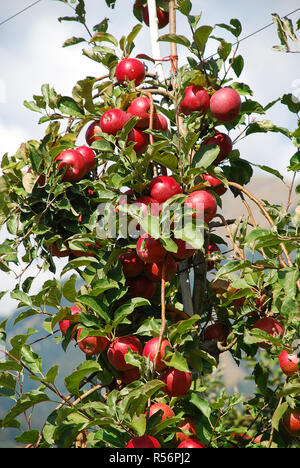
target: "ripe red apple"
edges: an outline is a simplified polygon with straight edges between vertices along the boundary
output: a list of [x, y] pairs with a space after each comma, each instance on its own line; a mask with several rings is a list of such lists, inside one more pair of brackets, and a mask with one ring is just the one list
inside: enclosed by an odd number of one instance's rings
[[286, 350], [282, 350], [282, 351], [279, 356], [279, 363], [281, 368], [284, 373], [285, 374], [290, 377], [296, 374], [300, 368], [299, 365], [300, 361], [297, 355], [295, 354], [289, 354]]
[[161, 389], [171, 397], [184, 396], [189, 390], [191, 386], [192, 382], [192, 377], [191, 373], [182, 371], [176, 369], [171, 368], [165, 372], [162, 376], [161, 380], [167, 384]]
[[194, 217], [204, 214], [204, 221], [207, 223], [211, 221], [215, 217], [217, 210], [217, 203], [215, 197], [210, 192], [203, 190], [198, 190], [191, 193], [187, 198], [184, 203], [187, 206], [196, 210], [196, 213], [193, 214], [193, 218]]
[[187, 87], [184, 91], [184, 97], [180, 105], [180, 109], [183, 114], [187, 116], [196, 111], [201, 113], [203, 115], [206, 113], [209, 107], [210, 99], [209, 95], [205, 89], [200, 86], [192, 85]]
[[159, 202], [152, 197], [146, 196], [142, 196], [135, 200], [134, 204], [132, 205], [138, 206], [141, 210], [142, 215], [145, 216], [147, 215], [148, 207], [149, 205], [150, 209], [150, 214], [153, 216], [159, 216], [161, 209]]
[[196, 249], [195, 249], [188, 243], [181, 239], [178, 239], [174, 238], [173, 240], [176, 244], [178, 248], [176, 253], [173, 253], [174, 258], [180, 260], [186, 259], [191, 257], [196, 253]]
[[87, 171], [86, 163], [85, 159], [81, 153], [75, 149], [68, 149], [62, 151], [55, 159], [55, 161], [59, 161], [58, 168], [59, 171], [66, 169], [63, 179], [64, 182], [71, 182], [80, 180], [86, 173]]
[[203, 144], [204, 146], [211, 145], [217, 145], [220, 147], [220, 151], [217, 157], [214, 162], [215, 165], [219, 163], [225, 159], [232, 150], [233, 148], [233, 144], [231, 138], [227, 135], [221, 132], [217, 132], [219, 133], [216, 133], [211, 137], [205, 140], [204, 140]]
[[136, 367], [131, 368], [133, 369], [129, 369], [126, 371], [120, 372], [122, 380], [126, 385], [128, 385], [134, 381], [139, 380], [140, 376], [141, 376], [140, 373], [139, 369]]
[[227, 87], [220, 89], [213, 94], [210, 100], [210, 109], [213, 116], [221, 122], [230, 122], [236, 119], [240, 113], [241, 107], [241, 99], [239, 94], [232, 88]]
[[204, 341], [208, 341], [215, 340], [222, 342], [226, 339], [230, 331], [226, 325], [222, 323], [218, 322], [218, 323], [213, 324], [205, 328], [203, 332], [203, 337]]
[[109, 341], [106, 337], [96, 336], [88, 336], [79, 342], [82, 329], [81, 327], [80, 329], [78, 329], [77, 337], [78, 343], [79, 348], [86, 354], [90, 356], [99, 354], [103, 352], [107, 347], [109, 345]]
[[131, 142], [134, 142], [134, 150], [138, 156], [139, 155], [142, 154], [146, 149], [149, 143], [149, 138], [147, 134], [135, 128], [128, 134], [127, 145]]
[[226, 193], [227, 189], [223, 183], [219, 179], [214, 176], [210, 174], [204, 174], [203, 177], [204, 181], [205, 181], [209, 182], [211, 189], [212, 190], [218, 194], [220, 196], [224, 195]]
[[58, 257], [59, 258], [63, 258], [69, 256], [71, 252], [70, 251], [69, 249], [64, 250], [60, 250], [57, 245], [57, 244], [54, 243], [48, 247], [48, 249], [52, 256]]
[[71, 251], [74, 256], [78, 258], [81, 257], [95, 257], [97, 252], [97, 250], [101, 245], [102, 244], [98, 241], [96, 241], [95, 244], [88, 243], [84, 243], [84, 246], [89, 247], [91, 247], [91, 250], [86, 251], [74, 250]]
[[157, 439], [149, 435], [145, 435], [138, 437], [134, 437], [134, 438], [130, 440], [126, 446], [126, 448], [138, 449], [147, 448], [153, 449], [156, 448], [161, 448], [161, 447]]
[[[161, 29], [165, 27], [169, 22], [169, 12], [163, 10], [159, 8], [157, 8], [156, 11], [158, 22], [158, 28]], [[149, 16], [148, 7], [149, 6], [145, 5], [142, 10], [142, 14], [143, 20], [148, 27], [149, 25]]]
[[201, 441], [196, 438], [189, 438], [180, 443], [177, 448], [191, 449], [192, 448], [206, 448], [205, 445], [203, 445]]
[[127, 252], [118, 256], [121, 262], [124, 275], [127, 278], [133, 278], [138, 276], [142, 273], [144, 268], [144, 264], [137, 254], [134, 250], [130, 250], [132, 251]]
[[143, 348], [142, 344], [139, 339], [135, 336], [127, 336], [123, 337], [120, 337], [114, 340], [109, 346], [107, 352], [107, 356], [110, 363], [115, 368], [120, 371], [126, 371], [133, 368], [134, 366], [127, 364], [125, 360], [125, 356], [128, 352], [129, 348], [130, 349], [140, 355], [142, 355]]
[[103, 114], [100, 120], [100, 124], [101, 126], [102, 132], [112, 135], [116, 136], [117, 133], [124, 127], [126, 123], [130, 120], [131, 116], [124, 111], [118, 108], [114, 108], [107, 111]]
[[131, 297], [141, 297], [150, 300], [154, 295], [156, 291], [156, 282], [150, 280], [144, 276], [141, 276], [143, 275], [133, 278], [128, 278], [127, 282], [129, 289], [129, 293]]
[[[63, 335], [66, 335], [67, 331], [72, 324], [73, 323], [72, 321], [68, 319], [64, 319], [59, 322], [59, 327]], [[78, 313], [82, 311], [81, 308], [75, 306], [71, 306], [70, 308], [71, 312], [71, 315], [78, 315]]]
[[[271, 317], [264, 317], [260, 319], [253, 325], [254, 330], [254, 328], [259, 329], [264, 331], [270, 335], [270, 336], [277, 337], [282, 336], [284, 333], [284, 329], [280, 323], [278, 321]], [[257, 346], [259, 346], [263, 348], [268, 348], [269, 344], [265, 342], [261, 342], [263, 343], [257, 343]]]
[[86, 162], [87, 172], [88, 172], [94, 169], [96, 165], [97, 161], [94, 151], [89, 147], [84, 145], [77, 148], [77, 150], [81, 153], [84, 158]]
[[[145, 345], [143, 351], [143, 356], [145, 357], [149, 357], [150, 361], [153, 362], [155, 358], [158, 351], [159, 339], [159, 337], [157, 337], [150, 339]], [[167, 339], [163, 339], [161, 345], [156, 361], [156, 365], [155, 367], [157, 371], [161, 371], [167, 367], [165, 363], [161, 361], [164, 359], [166, 346], [167, 347], [171, 347], [171, 345]]]
[[[129, 106], [127, 112], [132, 116], [139, 117], [139, 121], [137, 122], [136, 127], [143, 129], [149, 127], [150, 117], [151, 106], [151, 102], [149, 98], [145, 96], [141, 96], [134, 99], [133, 100]], [[154, 106], [154, 115], [156, 111]]]
[[177, 427], [182, 430], [190, 433], [190, 435], [187, 434], [183, 432], [176, 432], [175, 436], [177, 442], [183, 442], [191, 438], [192, 437], [197, 437], [196, 432], [196, 425], [194, 421], [190, 418], [186, 418], [182, 424]]
[[102, 130], [100, 125], [100, 121], [93, 121], [88, 127], [86, 131], [85, 138], [86, 141], [89, 146], [91, 146], [94, 141], [103, 139], [102, 137], [98, 136], [95, 135], [102, 132]]
[[173, 177], [169, 176], [157, 176], [150, 182], [149, 187], [150, 196], [157, 200], [159, 203], [163, 203], [174, 195], [182, 193], [182, 190], [180, 186]]
[[154, 130], [168, 131], [168, 122], [166, 118], [163, 114], [156, 113], [154, 116], [153, 127]]
[[136, 246], [136, 250], [138, 255], [144, 263], [158, 263], [163, 261], [165, 256], [166, 256], [167, 252], [160, 241], [150, 236], [145, 232], [138, 240]]
[[[145, 264], [144, 271], [145, 276], [152, 281], [159, 282], [161, 282], [162, 276], [163, 266], [163, 262], [159, 262], [161, 263], [149, 263]], [[166, 265], [165, 278], [166, 281], [170, 281], [176, 276], [177, 270], [177, 264], [175, 260], [172, 256], [168, 256]]]
[[[214, 243], [209, 243], [208, 248], [208, 256], [212, 255], [215, 252], [221, 252], [219, 246]], [[208, 260], [207, 263], [207, 271], [211, 271], [215, 266], [215, 261], [213, 260]]]
[[119, 62], [116, 68], [115, 72], [118, 83], [122, 85], [126, 85], [126, 83], [130, 81], [134, 81], [135, 85], [136, 86], [140, 85], [144, 80], [146, 71], [144, 66], [142, 62], [135, 58], [127, 58]]
[[167, 404], [161, 403], [155, 403], [151, 405], [148, 412], [149, 418], [159, 411], [162, 411], [163, 413], [161, 419], [163, 421], [169, 418], [175, 417], [175, 414], [173, 410]]
[[296, 409], [289, 408], [284, 415], [282, 421], [285, 428], [289, 433], [291, 435], [294, 437], [300, 437], [300, 407], [294, 408]]

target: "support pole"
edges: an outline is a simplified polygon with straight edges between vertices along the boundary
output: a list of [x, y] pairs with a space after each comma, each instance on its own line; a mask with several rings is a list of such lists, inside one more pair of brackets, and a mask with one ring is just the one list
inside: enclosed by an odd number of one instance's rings
[[161, 60], [160, 62], [161, 56], [160, 44], [158, 40], [159, 35], [158, 20], [156, 10], [157, 9], [156, 4], [156, 0], [147, 0], [149, 16], [150, 35], [151, 39], [152, 55], [156, 61], [155, 68], [158, 78], [160, 82], [164, 82], [165, 78], [163, 66], [163, 62]]

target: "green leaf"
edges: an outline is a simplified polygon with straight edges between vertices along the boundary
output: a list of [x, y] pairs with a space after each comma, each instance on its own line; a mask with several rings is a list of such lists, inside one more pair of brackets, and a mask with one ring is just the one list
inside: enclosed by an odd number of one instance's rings
[[33, 373], [37, 373], [41, 374], [42, 372], [42, 360], [40, 356], [32, 350], [28, 344], [24, 344], [22, 348], [21, 349], [22, 361], [30, 368]]
[[76, 288], [77, 275], [75, 274], [71, 276], [69, 280], [64, 283], [63, 288], [63, 295], [69, 302], [74, 303], [77, 295]]
[[276, 408], [275, 412], [273, 413], [272, 420], [272, 427], [273, 427], [278, 431], [280, 421], [286, 412], [288, 408], [288, 404], [289, 403], [285, 402], [280, 405], [280, 406]]
[[203, 25], [198, 28], [197, 29], [194, 34], [194, 40], [197, 47], [200, 50], [201, 54], [203, 53], [207, 42], [210, 35], [214, 28], [212, 26], [204, 25]]
[[65, 41], [62, 46], [63, 48], [74, 45], [84, 42], [86, 42], [86, 39], [81, 37], [75, 37], [73, 36]]
[[174, 34], [167, 34], [159, 37], [158, 40], [158, 41], [165, 42], [176, 43], [185, 46], [189, 48], [191, 46], [190, 42], [185, 36], [179, 35], [172, 33]]
[[81, 118], [84, 117], [84, 110], [77, 104], [75, 100], [70, 97], [64, 96], [59, 101], [57, 105], [57, 106], [59, 110], [62, 114], [67, 114], [67, 115]]
[[220, 147], [217, 145], [204, 145], [206, 146], [201, 146], [200, 148], [195, 154], [193, 158], [192, 165], [193, 168], [201, 168], [205, 169], [209, 167], [215, 160], [218, 156], [220, 152]]
[[237, 55], [232, 61], [232, 67], [234, 71], [238, 78], [240, 76], [244, 68], [244, 60], [242, 56], [241, 55]]
[[111, 43], [117, 47], [118, 47], [118, 40], [112, 35], [108, 33], [102, 32], [96, 32], [92, 37], [89, 42], [91, 43], [96, 42], [107, 42]]
[[203, 414], [206, 418], [209, 418], [211, 413], [211, 408], [209, 402], [200, 397], [198, 393], [192, 392], [190, 392], [190, 403], [197, 407]]
[[81, 363], [74, 372], [65, 378], [65, 383], [66, 387], [71, 394], [78, 396], [79, 394], [79, 386], [81, 382], [86, 376], [95, 372], [101, 371], [101, 367], [99, 363], [94, 361], [88, 360]]
[[15, 439], [18, 442], [24, 444], [34, 444], [38, 441], [39, 437], [39, 431], [37, 430], [27, 430], [29, 431], [24, 431], [20, 436], [16, 436]]
[[18, 400], [16, 404], [12, 407], [3, 419], [2, 424], [4, 427], [8, 425], [14, 419], [25, 411], [40, 403], [49, 401], [49, 398], [43, 389], [32, 390], [27, 393], [23, 394]]
[[180, 371], [185, 372], [190, 372], [190, 370], [187, 362], [180, 352], [176, 351], [175, 353], [172, 353], [172, 356], [170, 360], [166, 361], [169, 367], [172, 367]]
[[85, 305], [90, 308], [98, 314], [106, 323], [110, 323], [110, 318], [108, 314], [104, 308], [102, 306], [99, 298], [94, 297], [86, 295], [82, 295], [77, 298], [77, 301]]

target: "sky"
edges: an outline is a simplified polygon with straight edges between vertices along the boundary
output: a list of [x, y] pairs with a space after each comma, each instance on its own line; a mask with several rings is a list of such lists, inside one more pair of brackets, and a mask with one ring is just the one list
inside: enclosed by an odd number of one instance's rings
[[[102, 66], [82, 56], [82, 44], [62, 49], [63, 42], [68, 38], [74, 36], [86, 36], [86, 32], [82, 26], [74, 22], [58, 22], [57, 17], [72, 15], [72, 11], [64, 3], [54, 0], [43, 0], [33, 7], [0, 26], [0, 159], [6, 152], [13, 154], [22, 142], [31, 139], [41, 139], [46, 126], [38, 125], [39, 114], [30, 111], [22, 105], [24, 100], [31, 100], [34, 94], [40, 94], [41, 85], [48, 83], [61, 95], [71, 95], [74, 84], [87, 76], [100, 76], [107, 72]], [[248, 84], [254, 92], [254, 99], [264, 105], [287, 93], [294, 92], [300, 99], [300, 80], [299, 55], [274, 52], [271, 47], [279, 44], [275, 25], [241, 43], [239, 53], [245, 57], [245, 68], [239, 80]], [[233, 0], [212, 0], [208, 2], [194, 0], [192, 14], [198, 14], [202, 11], [201, 24], [212, 25], [220, 23], [229, 23], [231, 18], [237, 18], [241, 21], [243, 28], [242, 38], [271, 22], [271, 13], [275, 12], [282, 16], [298, 8], [299, 4], [298, 0], [253, 0], [249, 2]], [[284, 136], [275, 134], [266, 135], [258, 134], [241, 141], [238, 146], [242, 156], [256, 164], [266, 164], [278, 170], [288, 179], [290, 175], [286, 170], [290, 157], [296, 152], [293, 146]], [[119, 38], [127, 34], [137, 22], [129, 5], [134, 4], [133, 0], [117, 0], [117, 6], [113, 11], [107, 7], [104, 0], [86, 0], [87, 16], [90, 28], [106, 17], [110, 18], [109, 32]], [[278, 125], [292, 129], [297, 127], [296, 118], [291, 116], [283, 106], [276, 105], [266, 117]], [[34, 0], [12, 0], [1, 3], [0, 23], [32, 3]], [[142, 53], [151, 54], [150, 30], [145, 26], [135, 41], [136, 45], [133, 56]], [[0, 303], [0, 315], [5, 315], [12, 310], [16, 303], [6, 295]], [[180, 16], [177, 28], [177, 33], [189, 36], [189, 30]], [[0, 273], [1, 284], [5, 283], [8, 290], [13, 287], [15, 281]], [[179, 47], [179, 67], [185, 63], [183, 49]], [[212, 41], [207, 50], [207, 56], [215, 52], [215, 43]], [[162, 56], [169, 55], [167, 44], [161, 43]], [[233, 38], [218, 27], [217, 32], [226, 36], [228, 40]], [[7, 233], [4, 228], [0, 233], [0, 242], [6, 237]], [[78, 144], [84, 144], [84, 131], [79, 138]], [[299, 12], [291, 17], [295, 22], [300, 16]], [[165, 73], [169, 73], [169, 65], [165, 64]], [[59, 267], [63, 265], [65, 261], [59, 261]], [[40, 280], [47, 279], [47, 275], [43, 275]], [[169, 32], [165, 28], [162, 33]]]

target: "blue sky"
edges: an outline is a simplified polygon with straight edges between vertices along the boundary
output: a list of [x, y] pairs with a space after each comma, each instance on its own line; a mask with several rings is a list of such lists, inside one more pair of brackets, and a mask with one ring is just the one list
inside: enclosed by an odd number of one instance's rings
[[[75, 22], [57, 22], [58, 17], [72, 14], [69, 8], [62, 3], [54, 0], [43, 0], [35, 6], [0, 27], [0, 157], [7, 152], [13, 154], [22, 142], [31, 139], [40, 139], [46, 126], [37, 126], [39, 115], [30, 111], [23, 106], [23, 101], [31, 99], [33, 94], [39, 94], [42, 83], [49, 83], [60, 94], [70, 95], [74, 84], [87, 76], [101, 76], [105, 70], [82, 55], [81, 44], [74, 47], [62, 49], [62, 44], [68, 37], [85, 35], [85, 30]], [[274, 26], [241, 43], [239, 53], [245, 57], [245, 69], [239, 80], [250, 85], [255, 94], [254, 99], [260, 102], [264, 105], [282, 95], [293, 91], [293, 84], [300, 80], [299, 54], [285, 54], [272, 51], [272, 46], [279, 43]], [[233, 0], [212, 0], [205, 2], [195, 0], [192, 13], [196, 14], [203, 13], [201, 23], [206, 24], [229, 23], [231, 18], [238, 18], [243, 26], [242, 38], [271, 22], [271, 13], [285, 14], [299, 7], [299, 0], [253, 0], [249, 2]], [[258, 164], [265, 164], [275, 168], [287, 176], [286, 167], [295, 150], [285, 137], [276, 134], [264, 135], [251, 135], [237, 146], [241, 151], [242, 157]], [[104, 0], [86, 0], [88, 22], [91, 27], [107, 16], [111, 19], [109, 31], [118, 38], [128, 33], [137, 22], [132, 13], [133, 0], [117, 0], [116, 10], [108, 10]], [[277, 106], [266, 116], [280, 126], [296, 129], [297, 121], [281, 106]], [[34, 0], [9, 0], [1, 3], [0, 22], [32, 3]], [[136, 48], [133, 55], [144, 53], [151, 55], [149, 29], [145, 26], [136, 40]], [[189, 29], [179, 17], [177, 33], [189, 36]], [[6, 298], [2, 314], [13, 305], [13, 301]], [[170, 55], [167, 44], [162, 44], [162, 56]], [[213, 41], [206, 51], [208, 55], [215, 52]], [[179, 66], [185, 63], [179, 46]], [[6, 276], [7, 288], [13, 287], [13, 283]], [[225, 34], [224, 30], [218, 29], [218, 35]], [[295, 21], [300, 17], [299, 13], [292, 17]], [[85, 143], [82, 134], [78, 143]], [[1, 239], [7, 234], [2, 230]], [[164, 69], [168, 73], [169, 64]], [[168, 33], [166, 28], [162, 33]]]

